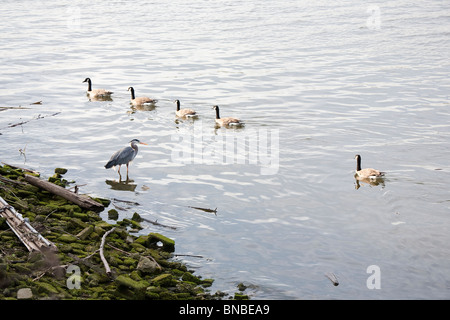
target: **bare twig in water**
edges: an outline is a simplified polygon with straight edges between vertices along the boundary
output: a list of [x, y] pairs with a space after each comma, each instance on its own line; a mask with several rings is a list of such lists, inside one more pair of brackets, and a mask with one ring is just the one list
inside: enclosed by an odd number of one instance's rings
[[19, 149], [20, 155], [23, 155], [24, 157], [24, 164], [26, 161], [26, 154], [25, 152], [26, 148], [26, 144], [23, 150], [22, 148]]
[[118, 199], [117, 198], [113, 198], [112, 200], [117, 202], [121, 202], [134, 205], [140, 205], [139, 203], [131, 201]]
[[333, 273], [326, 273], [325, 276], [326, 277], [332, 282], [334, 286], [338, 286], [339, 284], [339, 282], [335, 274]]
[[182, 254], [174, 254], [175, 257], [182, 256], [188, 257], [203, 258], [203, 256], [198, 255]]
[[154, 221], [144, 218], [141, 217], [141, 219], [154, 225], [156, 225], [168, 228], [175, 230], [176, 230], [176, 227], [164, 225], [160, 223], [157, 222], [157, 220]]
[[33, 118], [28, 120], [22, 121], [18, 123], [8, 125], [7, 127], [1, 128], [0, 129], [10, 128], [25, 124], [33, 120], [43, 119], [44, 118], [52, 116], [55, 116], [61, 113], [59, 112], [54, 113], [49, 115], [43, 116], [39, 115]]
[[123, 207], [116, 205], [118, 204], [113, 203], [113, 206], [117, 209], [122, 211], [126, 211], [128, 209]]
[[87, 184], [84, 184], [80, 185], [76, 185], [72, 187], [68, 188], [68, 190], [74, 189], [74, 193], [77, 194], [78, 194], [79, 188], [79, 187], [84, 186], [88, 185]]
[[27, 107], [17, 106], [19, 107], [0, 107], [0, 111], [2, 111], [12, 109], [31, 109]]
[[189, 206], [187, 207], [199, 210], [206, 212], [210, 212], [215, 214], [216, 216], [217, 214], [216, 215], [217, 212], [217, 208], [213, 209], [205, 208], [197, 207]]
[[42, 101], [36, 101], [38, 102], [30, 103], [30, 105], [37, 105], [37, 104], [41, 105], [42, 103]]

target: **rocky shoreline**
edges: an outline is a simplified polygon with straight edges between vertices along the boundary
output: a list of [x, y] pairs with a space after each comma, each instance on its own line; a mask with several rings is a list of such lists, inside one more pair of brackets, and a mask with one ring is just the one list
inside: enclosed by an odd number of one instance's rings
[[[43, 299], [64, 300], [68, 299], [129, 300], [173, 300], [177, 299], [196, 300], [247, 299], [245, 294], [240, 293], [230, 296], [222, 292], [210, 293], [208, 289], [213, 284], [213, 279], [204, 279], [196, 275], [183, 264], [171, 259], [175, 246], [174, 241], [158, 233], [136, 236], [129, 232], [128, 228], [139, 229], [141, 221], [139, 215], [135, 214], [132, 219], [124, 219], [114, 224], [104, 221], [97, 212], [83, 208], [59, 196], [25, 182], [25, 175], [40, 175], [6, 164], [0, 167], [0, 196], [11, 206], [38, 232], [46, 239], [55, 245], [56, 250], [29, 251], [0, 215], [0, 300], [11, 299], [26, 299], [39, 300]], [[47, 180], [59, 186], [66, 187], [67, 181], [63, 179], [66, 169], [57, 168], [54, 175]], [[105, 208], [109, 207], [110, 200], [95, 198]], [[111, 218], [118, 215], [112, 208], [108, 213]]]

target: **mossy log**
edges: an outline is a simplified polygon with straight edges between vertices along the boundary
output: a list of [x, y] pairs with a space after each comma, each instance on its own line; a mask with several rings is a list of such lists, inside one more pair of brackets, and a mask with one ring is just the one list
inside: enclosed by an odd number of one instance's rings
[[38, 178], [30, 175], [25, 175], [25, 180], [31, 184], [59, 196], [63, 197], [63, 198], [72, 202], [83, 208], [95, 211], [102, 211], [104, 208], [103, 204], [96, 201], [85, 195], [79, 195], [71, 191], [59, 186], [47, 181]]

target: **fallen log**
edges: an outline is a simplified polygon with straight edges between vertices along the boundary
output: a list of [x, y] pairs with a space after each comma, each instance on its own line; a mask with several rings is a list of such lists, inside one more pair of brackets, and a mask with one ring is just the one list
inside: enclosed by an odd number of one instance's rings
[[9, 164], [4, 162], [0, 162], [3, 164], [12, 168], [16, 169], [20, 169], [20, 170], [35, 174], [36, 175], [40, 175], [40, 173], [34, 170], [29, 169], [21, 167], [14, 165]]
[[11, 206], [0, 196], [0, 216], [4, 218], [11, 229], [30, 252], [33, 251], [38, 251], [42, 252], [48, 250], [57, 251], [56, 247], [53, 243], [46, 239], [38, 232]]
[[85, 195], [80, 195], [64, 188], [54, 184], [48, 181], [42, 180], [36, 177], [29, 175], [25, 175], [25, 180], [29, 183], [61, 197], [74, 203], [83, 208], [90, 210], [98, 211], [102, 211], [104, 208], [103, 204], [100, 203]]

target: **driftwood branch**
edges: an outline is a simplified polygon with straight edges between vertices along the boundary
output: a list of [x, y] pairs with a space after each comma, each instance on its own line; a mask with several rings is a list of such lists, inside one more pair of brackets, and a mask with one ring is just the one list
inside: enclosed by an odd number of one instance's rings
[[175, 257], [182, 256], [188, 257], [203, 258], [203, 256], [199, 255], [182, 254], [174, 254]]
[[100, 203], [96, 201], [85, 195], [80, 195], [73, 192], [64, 188], [47, 181], [40, 179], [30, 175], [25, 175], [25, 180], [31, 184], [46, 190], [54, 194], [62, 197], [74, 203], [83, 208], [96, 211], [100, 211], [104, 209], [104, 206]]
[[217, 215], [217, 208], [213, 209], [199, 207], [189, 206], [187, 207], [195, 209], [198, 210], [200, 210], [206, 212], [215, 213], [213, 214]]
[[169, 228], [174, 230], [178, 229], [176, 227], [172, 226], [165, 225], [160, 223], [156, 221], [154, 221], [144, 218], [141, 217], [142, 220], [152, 224], [155, 225], [164, 227]]
[[3, 217], [6, 221], [8, 225], [30, 252], [33, 251], [41, 251], [50, 250], [57, 251], [56, 246], [51, 242], [46, 239], [29, 224], [20, 214], [1, 197], [0, 198], [0, 217]]
[[325, 274], [325, 278], [326, 277], [332, 282], [334, 286], [338, 286], [339, 284], [339, 282], [335, 274], [330, 272], [329, 272]]
[[114, 201], [121, 202], [133, 205], [141, 205], [137, 202], [131, 201], [118, 199], [116, 198], [111, 199]]
[[[22, 125], [27, 123], [33, 120], [43, 119], [44, 118], [50, 116], [55, 116], [61, 113], [62, 112], [57, 112], [55, 113], [50, 115], [42, 116], [39, 114], [38, 116], [28, 120], [22, 121], [18, 123], [8, 125], [7, 127], [1, 128], [0, 129], [10, 128]], [[22, 109], [28, 109], [26, 108], [19, 108]]]
[[105, 268], [106, 273], [109, 275], [111, 275], [111, 271], [108, 263], [104, 256], [103, 250], [104, 248], [106, 237], [115, 230], [115, 227], [114, 227], [108, 231], [103, 235], [100, 247], [100, 256]]

